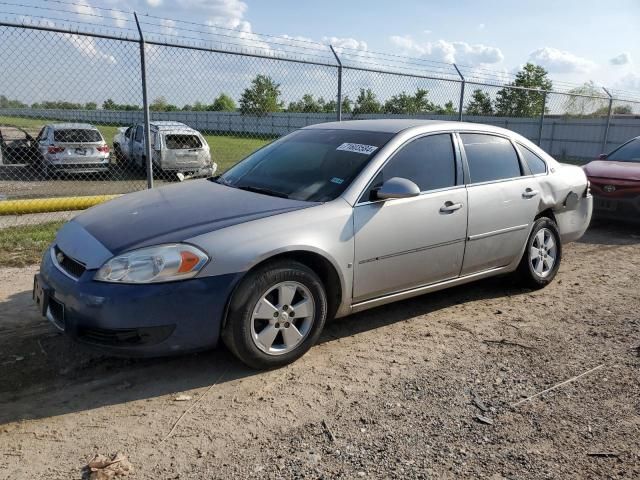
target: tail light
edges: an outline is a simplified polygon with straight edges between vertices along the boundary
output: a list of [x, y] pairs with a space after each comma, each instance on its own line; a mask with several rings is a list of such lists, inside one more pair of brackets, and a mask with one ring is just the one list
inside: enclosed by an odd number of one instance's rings
[[66, 148], [62, 147], [52, 145], [48, 147], [48, 153], [54, 154], [59, 153], [64, 151], [65, 149]]
[[97, 151], [101, 153], [109, 153], [109, 146], [105, 144], [106, 145], [102, 145], [98, 147], [97, 146]]

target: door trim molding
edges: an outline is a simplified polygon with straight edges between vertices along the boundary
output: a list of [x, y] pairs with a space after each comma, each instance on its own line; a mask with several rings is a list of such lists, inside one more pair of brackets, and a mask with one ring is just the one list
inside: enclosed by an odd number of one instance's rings
[[523, 230], [529, 227], [529, 224], [523, 224], [496, 230], [474, 235], [468, 236], [467, 240], [470, 241], [478, 240], [486, 238], [493, 236], [516, 231]]
[[376, 261], [383, 260], [412, 253], [416, 253], [440, 247], [447, 246], [466, 241], [462, 238], [458, 239], [439, 243], [407, 250], [402, 251], [371, 258], [359, 261], [357, 265], [360, 265]]
[[509, 266], [497, 267], [448, 280], [432, 284], [425, 285], [406, 290], [393, 293], [367, 300], [355, 303], [351, 305], [351, 313], [355, 313], [361, 311], [386, 304], [440, 290], [488, 277], [509, 271]]

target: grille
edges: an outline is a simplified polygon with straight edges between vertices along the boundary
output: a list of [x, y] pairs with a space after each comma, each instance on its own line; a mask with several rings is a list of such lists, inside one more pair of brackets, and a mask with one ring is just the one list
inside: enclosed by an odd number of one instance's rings
[[68, 256], [56, 245], [54, 248], [54, 255], [58, 264], [61, 269], [73, 277], [78, 278], [82, 276], [86, 269], [85, 265], [79, 262]]
[[52, 321], [60, 328], [64, 330], [65, 323], [64, 312], [64, 305], [51, 296], [48, 302], [48, 310]]
[[82, 327], [78, 328], [78, 337], [85, 342], [102, 345], [113, 346], [146, 345], [159, 343], [167, 338], [175, 329], [175, 325], [167, 325], [165, 326], [117, 329], [107, 329], [92, 327]]

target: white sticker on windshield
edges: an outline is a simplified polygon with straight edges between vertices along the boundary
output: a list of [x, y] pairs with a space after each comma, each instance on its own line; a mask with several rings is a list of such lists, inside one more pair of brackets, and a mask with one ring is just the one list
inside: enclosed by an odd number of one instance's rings
[[374, 146], [354, 143], [344, 143], [339, 146], [336, 150], [341, 151], [346, 151], [368, 155], [369, 155], [376, 151], [378, 147]]

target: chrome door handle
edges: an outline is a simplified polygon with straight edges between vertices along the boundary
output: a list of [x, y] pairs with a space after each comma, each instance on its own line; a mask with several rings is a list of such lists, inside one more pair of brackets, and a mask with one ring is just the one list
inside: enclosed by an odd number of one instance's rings
[[534, 190], [530, 188], [528, 188], [522, 193], [523, 198], [532, 198], [539, 194], [539, 192], [538, 190]]
[[438, 210], [442, 213], [450, 213], [460, 209], [463, 207], [463, 203], [453, 203], [449, 201], [448, 201]]

